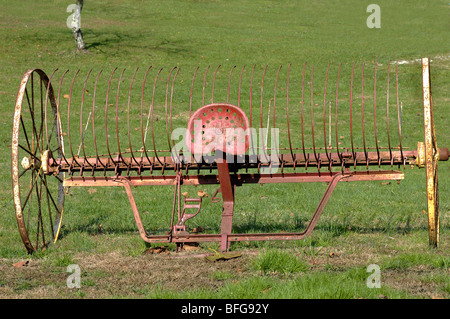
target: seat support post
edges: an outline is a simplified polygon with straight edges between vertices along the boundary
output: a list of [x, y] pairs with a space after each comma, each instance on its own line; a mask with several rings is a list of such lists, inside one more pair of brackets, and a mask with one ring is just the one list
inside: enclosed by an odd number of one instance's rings
[[227, 164], [225, 153], [223, 155], [217, 162], [218, 174], [221, 187], [221, 191], [223, 200], [223, 206], [221, 226], [221, 234], [220, 251], [224, 252], [228, 250], [229, 244], [228, 236], [232, 234], [232, 226], [234, 206], [234, 188], [231, 182], [228, 163]]

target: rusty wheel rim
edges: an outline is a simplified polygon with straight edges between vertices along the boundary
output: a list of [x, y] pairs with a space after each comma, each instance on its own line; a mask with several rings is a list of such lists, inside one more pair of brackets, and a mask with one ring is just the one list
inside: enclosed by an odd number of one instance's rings
[[439, 240], [439, 205], [438, 182], [438, 173], [439, 149], [437, 148], [435, 131], [432, 112], [431, 115], [431, 120], [425, 125], [425, 162], [426, 172], [427, 194], [428, 223], [429, 229], [429, 241], [431, 246], [437, 247]]
[[429, 238], [430, 246], [437, 247], [439, 240], [439, 207], [438, 184], [438, 172], [439, 150], [437, 146], [433, 112], [432, 106], [431, 81], [430, 76], [429, 59], [425, 57], [422, 61], [423, 91], [424, 121], [424, 136], [426, 177], [427, 199]]
[[439, 240], [439, 204], [438, 181], [438, 173], [439, 151], [437, 147], [434, 125], [431, 113], [431, 121], [425, 128], [425, 162], [426, 172], [427, 194], [428, 223], [429, 229], [429, 241], [431, 246], [437, 247]]
[[51, 175], [46, 175], [46, 165], [50, 157], [61, 157], [64, 153], [60, 121], [56, 101], [50, 80], [42, 70], [36, 69], [25, 72], [18, 90], [13, 121], [12, 142], [11, 146], [12, 152], [12, 165], [11, 170], [14, 206], [20, 235], [26, 248], [29, 253], [44, 249], [56, 241], [60, 230], [64, 200], [63, 173]]

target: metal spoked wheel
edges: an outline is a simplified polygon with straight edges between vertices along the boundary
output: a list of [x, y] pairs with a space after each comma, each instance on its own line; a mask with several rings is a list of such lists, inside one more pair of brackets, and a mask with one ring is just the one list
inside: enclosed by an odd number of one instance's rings
[[60, 122], [57, 105], [52, 87], [47, 76], [42, 70], [34, 69], [26, 72], [23, 77], [17, 95], [13, 124], [12, 139], [12, 181], [14, 205], [19, 231], [24, 244], [29, 253], [44, 249], [50, 244], [55, 242], [59, 233], [63, 211], [64, 198], [63, 173], [49, 175], [45, 174], [49, 156], [61, 158], [64, 153]]
[[431, 246], [437, 247], [439, 240], [439, 208], [438, 185], [438, 173], [439, 151], [437, 146], [433, 114], [430, 79], [429, 62], [429, 58], [424, 58], [422, 62], [423, 88], [424, 118], [424, 135], [425, 139], [423, 148], [426, 171], [427, 201], [429, 234], [429, 242]]

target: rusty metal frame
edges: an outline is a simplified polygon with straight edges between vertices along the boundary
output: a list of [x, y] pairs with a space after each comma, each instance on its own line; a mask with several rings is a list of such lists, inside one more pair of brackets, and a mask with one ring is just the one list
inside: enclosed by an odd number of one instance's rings
[[[397, 180], [404, 180], [404, 173], [400, 171], [350, 171], [327, 173], [295, 173], [273, 174], [230, 174], [228, 170], [228, 164], [224, 162], [219, 164], [218, 175], [182, 175], [179, 185], [209, 185], [220, 184], [223, 198], [223, 205], [221, 234], [175, 234], [171, 232], [165, 235], [150, 235], [145, 231], [131, 187], [142, 186], [176, 186], [180, 175], [129, 177], [116, 176], [110, 177], [74, 177], [64, 181], [64, 187], [103, 187], [108, 186], [115, 187], [119, 186], [125, 188], [141, 238], [148, 243], [161, 243], [216, 242], [220, 242], [220, 251], [228, 250], [230, 242], [237, 241], [289, 240], [297, 240], [304, 239], [312, 233], [322, 213], [338, 182]], [[231, 232], [234, 204], [234, 188], [248, 184], [291, 183], [301, 183], [303, 182], [325, 182], [329, 184], [309, 223], [303, 232], [295, 233], [269, 233], [247, 234], [235, 234]]]

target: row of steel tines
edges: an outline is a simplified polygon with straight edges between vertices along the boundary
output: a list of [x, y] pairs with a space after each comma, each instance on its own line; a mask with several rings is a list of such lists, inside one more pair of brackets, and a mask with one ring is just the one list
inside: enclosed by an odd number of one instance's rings
[[[95, 103], [97, 87], [102, 70], [97, 73], [95, 80], [92, 109], [86, 123], [82, 116], [87, 82], [92, 75], [92, 68], [85, 76], [81, 100], [80, 135], [84, 136], [89, 123], [91, 122], [95, 156], [87, 156], [83, 139], [79, 145], [83, 155], [75, 154], [70, 135], [70, 125], [71, 103], [74, 85], [79, 73], [78, 69], [71, 80], [67, 112], [67, 135], [70, 157], [67, 156], [67, 150], [56, 162], [59, 170], [67, 171], [71, 173], [91, 171], [92, 175], [97, 171], [109, 171], [124, 172], [137, 171], [139, 175], [144, 171], [162, 170], [163, 174], [167, 168], [176, 170], [185, 169], [213, 169], [215, 163], [207, 163], [192, 156], [188, 164], [182, 159], [180, 165], [170, 156], [163, 155], [171, 152], [176, 144], [171, 135], [173, 128], [173, 99], [176, 80], [181, 68], [173, 66], [165, 83], [165, 137], [156, 136], [154, 129], [154, 109], [156, 88], [162, 69], [158, 69], [154, 78], [151, 101], [147, 118], [144, 115], [144, 93], [152, 66], [146, 69], [142, 84], [140, 110], [140, 132], [142, 144], [139, 149], [132, 145], [130, 125], [130, 105], [132, 90], [138, 68], [135, 69], [128, 88], [127, 119], [128, 149], [122, 151], [119, 135], [119, 92], [125, 69], [118, 73], [117, 68], [113, 69], [109, 76], [104, 113], [106, 146], [107, 154], [99, 154], [96, 137], [95, 120]], [[352, 67], [349, 112], [350, 136], [351, 148], [339, 148], [338, 133], [338, 101], [341, 64], [338, 69], [335, 93], [335, 133], [336, 145], [332, 153], [326, 132], [327, 87], [330, 63], [327, 68], [323, 96], [323, 127], [324, 148], [316, 144], [315, 133], [316, 128], [313, 117], [314, 64], [311, 68], [311, 77], [309, 82], [311, 123], [306, 123], [304, 115], [307, 110], [305, 99], [308, 89], [305, 85], [305, 72], [307, 64], [303, 64], [301, 91], [301, 147], [293, 147], [294, 140], [291, 136], [289, 85], [290, 80], [289, 76], [291, 65], [287, 66], [286, 95], [286, 117], [288, 144], [287, 148], [275, 150], [277, 161], [283, 167], [306, 167], [315, 166], [319, 169], [326, 166], [330, 171], [333, 166], [363, 165], [384, 165], [405, 164], [407, 159], [402, 146], [400, 110], [398, 86], [398, 65], [395, 64], [396, 105], [399, 146], [394, 148], [391, 143], [389, 124], [389, 103], [386, 107], [387, 131], [388, 148], [379, 147], [376, 113], [376, 96], [377, 60], [374, 65], [373, 116], [376, 162], [369, 158], [369, 147], [366, 147], [366, 138], [364, 112], [364, 62], [361, 71], [361, 101], [362, 147], [355, 147], [353, 139], [354, 131], [353, 104], [355, 69], [356, 61]], [[250, 87], [248, 92], [249, 110], [248, 116], [251, 128], [254, 118], [259, 115], [261, 128], [264, 129], [263, 109], [264, 105], [263, 97], [267, 66], [263, 68], [262, 77], [256, 79], [255, 64], [251, 69]], [[214, 100], [216, 76], [221, 66], [219, 65], [213, 72], [211, 96], [207, 98], [207, 78], [212, 69], [208, 65], [201, 76], [200, 67], [195, 68], [192, 77], [189, 96], [189, 117], [193, 111], [194, 82], [202, 77], [202, 87], [201, 100], [202, 105], [218, 102]], [[115, 129], [118, 152], [111, 152], [107, 120], [110, 100], [114, 99], [114, 89], [111, 85], [113, 77], [117, 72], [119, 76], [115, 98]], [[248, 168], [271, 165], [263, 139], [263, 155], [257, 156], [256, 161], [247, 155], [240, 166]], [[272, 110], [272, 127], [276, 127], [278, 77], [283, 66], [279, 66], [275, 79], [274, 94], [269, 106]], [[241, 107], [242, 88], [241, 84], [246, 65], [240, 69], [238, 88], [237, 106]], [[233, 72], [237, 71], [234, 65], [229, 71], [226, 100], [219, 101], [229, 103]], [[305, 147], [305, 132], [303, 128], [310, 124], [312, 147]], [[168, 150], [158, 150], [155, 143], [162, 138], [167, 139]], [[68, 71], [67, 69], [60, 78], [57, 105], [59, 114], [61, 87]], [[260, 91], [259, 113], [255, 102], [253, 91]], [[387, 64], [387, 90], [389, 90], [389, 70], [391, 63]], [[400, 159], [393, 154], [395, 150], [400, 151]], [[151, 136], [150, 143], [147, 139], [149, 131]], [[381, 150], [388, 149], [388, 156]], [[291, 156], [283, 156], [283, 150]], [[50, 77], [50, 83], [55, 73], [56, 69]]]

